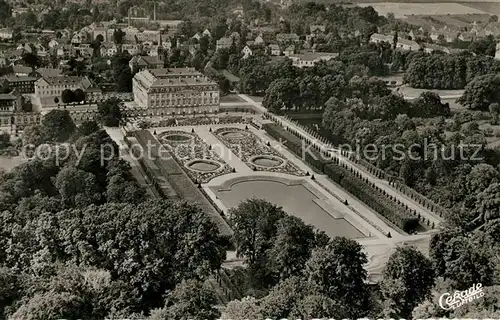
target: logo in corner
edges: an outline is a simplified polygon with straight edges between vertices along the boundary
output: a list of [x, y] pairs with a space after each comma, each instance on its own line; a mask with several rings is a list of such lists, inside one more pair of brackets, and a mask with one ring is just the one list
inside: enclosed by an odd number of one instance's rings
[[471, 302], [475, 300], [484, 296], [483, 288], [481, 283], [477, 283], [479, 284], [475, 284], [467, 290], [461, 291], [456, 291], [452, 294], [448, 293], [445, 293], [440, 296], [439, 303], [440, 307], [445, 310], [450, 310], [455, 309], [463, 305]]

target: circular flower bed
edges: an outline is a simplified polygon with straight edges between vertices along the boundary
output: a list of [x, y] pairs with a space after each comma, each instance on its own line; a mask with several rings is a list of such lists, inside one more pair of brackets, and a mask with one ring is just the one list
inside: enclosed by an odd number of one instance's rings
[[255, 156], [249, 159], [249, 162], [253, 164], [253, 165], [257, 167], [270, 168], [274, 168], [285, 165], [285, 160], [279, 157], [271, 155], [258, 155], [260, 156]]
[[166, 134], [159, 137], [162, 139], [168, 140], [166, 141], [168, 142], [175, 142], [179, 143], [191, 141], [193, 138], [193, 137], [187, 134], [175, 133], [177, 134]]
[[223, 168], [222, 164], [216, 161], [205, 159], [196, 159], [186, 163], [185, 167], [191, 170], [201, 172], [215, 172]]
[[299, 176], [304, 176], [305, 173], [290, 162], [285, 160], [283, 156], [278, 151], [267, 145], [257, 136], [250, 131], [232, 127], [228, 128], [221, 128], [216, 130], [215, 133], [221, 142], [252, 169], [256, 171], [263, 171], [283, 173]]
[[178, 130], [173, 130], [162, 133], [158, 138], [164, 145], [172, 156], [184, 169], [193, 181], [200, 183], [206, 183], [216, 177], [224, 174], [231, 173], [231, 168], [221, 159], [219, 155], [196, 134]]
[[239, 130], [237, 131], [226, 131], [221, 133], [220, 135], [225, 138], [230, 139], [241, 139], [249, 137], [249, 133]]

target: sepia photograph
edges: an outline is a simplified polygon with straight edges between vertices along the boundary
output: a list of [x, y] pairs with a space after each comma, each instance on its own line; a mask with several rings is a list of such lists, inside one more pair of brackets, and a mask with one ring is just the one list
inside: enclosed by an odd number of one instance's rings
[[0, 320], [307, 320], [500, 319], [500, 20], [500, 0], [0, 0]]

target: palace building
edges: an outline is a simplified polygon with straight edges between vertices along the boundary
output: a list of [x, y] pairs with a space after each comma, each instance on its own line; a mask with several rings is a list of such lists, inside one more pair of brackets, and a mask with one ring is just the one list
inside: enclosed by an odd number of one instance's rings
[[148, 110], [147, 114], [158, 115], [189, 114], [218, 112], [220, 104], [219, 99], [219, 88], [217, 84], [193, 68], [163, 68], [159, 69], [149, 69], [139, 72], [134, 76], [133, 83], [133, 89], [134, 101], [137, 107]]

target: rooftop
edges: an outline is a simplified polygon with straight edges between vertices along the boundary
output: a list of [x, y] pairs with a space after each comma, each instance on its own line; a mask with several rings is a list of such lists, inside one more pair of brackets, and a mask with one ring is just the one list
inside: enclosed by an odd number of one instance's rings
[[338, 56], [339, 55], [338, 53], [318, 52], [304, 52], [306, 53], [292, 54], [288, 57], [292, 58], [296, 58], [298, 59], [312, 61], [320, 59], [330, 58], [334, 58]]

